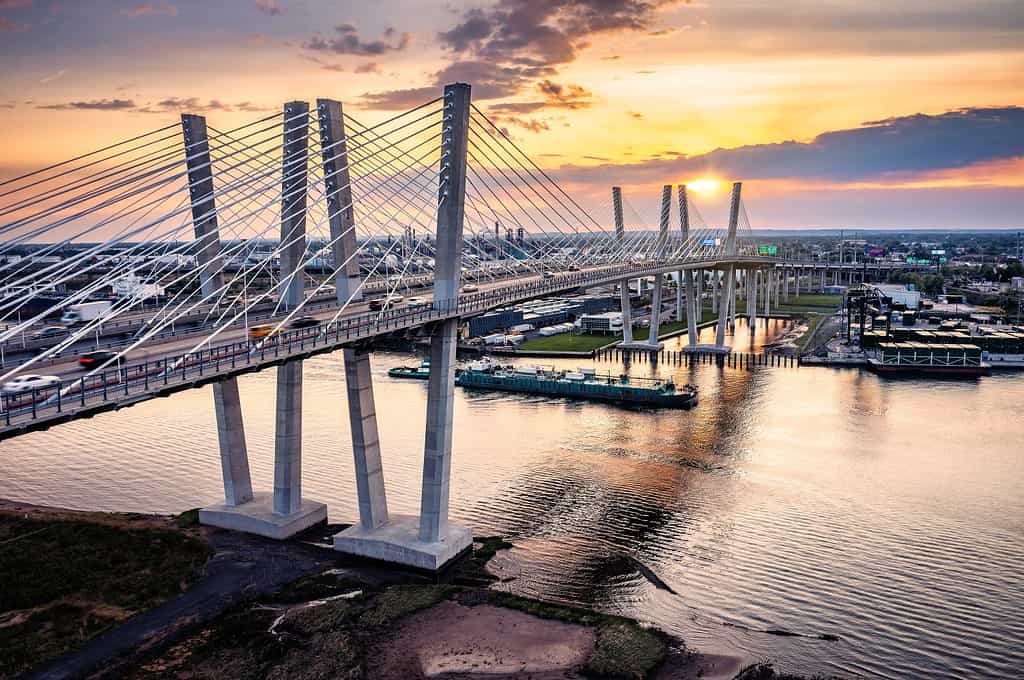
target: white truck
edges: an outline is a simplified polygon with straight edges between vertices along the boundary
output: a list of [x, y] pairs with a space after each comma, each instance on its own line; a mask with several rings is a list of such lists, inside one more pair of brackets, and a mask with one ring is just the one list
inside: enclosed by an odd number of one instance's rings
[[112, 301], [94, 301], [71, 305], [70, 307], [66, 309], [60, 319], [61, 323], [68, 326], [93, 320], [101, 316], [110, 310], [112, 306]]

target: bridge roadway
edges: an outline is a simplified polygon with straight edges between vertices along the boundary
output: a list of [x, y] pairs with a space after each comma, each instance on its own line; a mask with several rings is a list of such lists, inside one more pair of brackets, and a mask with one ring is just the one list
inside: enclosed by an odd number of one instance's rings
[[[100, 349], [119, 350], [134, 343], [132, 333], [145, 327], [153, 317], [152, 312], [131, 312], [103, 325], [101, 336], [118, 338], [98, 342], [92, 335], [77, 342], [63, 352], [34, 363], [31, 370], [35, 372], [70, 377], [78, 371], [77, 357], [83, 353]], [[141, 346], [127, 356], [132, 361], [159, 358], [164, 355], [187, 350], [205, 333], [217, 327], [216, 320], [203, 323], [210, 310], [210, 305], [203, 305], [176, 322], [175, 326], [155, 334]], [[9, 368], [26, 362], [43, 347], [51, 346], [61, 338], [40, 340], [8, 341], [0, 355], [0, 368]], [[239, 319], [232, 325], [232, 329], [221, 334], [223, 340], [244, 338], [244, 325], [274, 322], [286, 316], [270, 312], [276, 303], [267, 303], [253, 309], [247, 319]], [[828, 263], [808, 261], [777, 262], [776, 267], [805, 272], [823, 270], [852, 275], [863, 270], [863, 265]], [[332, 319], [339, 306], [332, 292], [316, 294], [305, 304], [303, 315], [322, 319]], [[426, 275], [418, 275], [402, 282], [400, 292], [428, 298], [432, 291]], [[531, 280], [518, 272], [490, 272], [487, 284], [483, 275], [465, 277], [485, 289], [495, 282]], [[868, 263], [868, 271], [874, 273], [893, 270], [916, 270], [921, 266], [898, 263]], [[364, 285], [363, 292], [368, 295], [379, 295], [388, 290], [386, 281], [377, 280]], [[346, 315], [369, 311], [365, 302], [350, 304]]]
[[[181, 341], [160, 346], [160, 357], [148, 346], [144, 362], [63, 379], [60, 386], [0, 398], [0, 439], [121, 408], [246, 373], [325, 353], [385, 335], [404, 331], [451, 318], [470, 317], [501, 306], [588, 286], [606, 285], [630, 279], [685, 269], [715, 269], [731, 264], [746, 268], [773, 264], [774, 258], [736, 256], [731, 258], [697, 259], [600, 266], [549, 278], [534, 276], [515, 281], [480, 284], [480, 292], [461, 295], [455, 300], [369, 313], [357, 308], [330, 325], [284, 331], [254, 346], [236, 330], [224, 338], [230, 341], [188, 354], [173, 353]], [[69, 364], [61, 366], [65, 375], [75, 369]], [[184, 342], [192, 347], [194, 339]]]
[[[34, 364], [37, 370], [45, 368], [47, 373], [58, 373], [63, 364], [76, 361], [79, 354], [100, 349], [118, 350], [133, 344], [133, 335], [144, 329], [155, 316], [152, 310], [127, 311], [115, 319], [103, 323], [97, 331], [78, 341], [64, 351]], [[146, 344], [170, 343], [179, 338], [196, 337], [217, 327], [216, 320], [208, 321], [206, 316], [217, 317], [217, 313], [211, 314], [212, 305], [198, 305], [196, 309], [176, 319], [174, 326], [154, 334]], [[22, 337], [32, 331], [27, 331], [20, 337], [0, 344], [0, 367], [6, 368], [24, 363], [44, 348], [52, 347], [67, 336], [55, 336], [47, 338]], [[329, 292], [322, 292], [310, 298], [304, 308], [312, 317], [331, 318], [339, 306], [331, 285]], [[432, 289], [430, 285], [432, 278], [425, 275], [404, 278], [395, 292], [399, 294], [427, 295]], [[272, 313], [276, 300], [253, 306], [247, 320], [249, 324], [271, 322], [284, 316]], [[382, 279], [365, 283], [361, 291], [367, 299], [374, 295], [380, 297], [394, 285]], [[498, 281], [514, 278], [522, 280], [522, 272], [503, 272], [490, 273], [485, 280]], [[485, 279], [484, 275], [466, 277], [466, 282], [478, 282]], [[35, 325], [37, 329], [52, 325], [49, 321]], [[233, 326], [245, 326], [246, 320], [240, 318]], [[195, 343], [177, 343], [183, 347]], [[332, 312], [319, 314], [322, 310]]]

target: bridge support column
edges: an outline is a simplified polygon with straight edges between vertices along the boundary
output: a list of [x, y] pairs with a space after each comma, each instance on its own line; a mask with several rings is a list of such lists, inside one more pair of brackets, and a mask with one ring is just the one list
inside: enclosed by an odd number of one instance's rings
[[457, 340], [458, 321], [453, 319], [439, 324], [431, 338], [431, 373], [428, 385], [428, 398], [419, 529], [419, 539], [426, 543], [436, 543], [440, 541], [453, 541], [458, 544], [468, 529], [449, 525], [448, 519], [454, 404], [454, 374]]
[[[357, 246], [344, 121], [341, 102], [319, 98], [317, 103], [325, 184], [327, 191], [328, 215], [335, 272], [336, 297], [341, 306], [349, 300], [362, 300], [357, 253]], [[389, 518], [381, 456], [369, 353], [347, 348], [343, 351], [350, 428], [351, 432], [360, 523], [359, 528], [370, 530], [378, 528], [387, 522]], [[335, 536], [336, 545], [345, 532]]]
[[719, 312], [715, 346], [720, 351], [724, 352], [730, 350], [725, 344], [726, 331], [729, 319], [730, 309], [730, 300], [734, 294], [734, 276], [733, 265], [729, 265], [726, 278], [721, 288], [723, 294], [719, 302]]
[[253, 494], [240, 401], [237, 379], [233, 377], [213, 385], [214, 400], [225, 498], [224, 506], [238, 506], [253, 500]]
[[[364, 522], [335, 535], [334, 549], [375, 559], [436, 571], [460, 554], [471, 549], [472, 530], [448, 522], [454, 406], [454, 369], [459, 318], [449, 318], [437, 322], [432, 331], [430, 348], [431, 366], [429, 380], [420, 513], [419, 517], [389, 513], [380, 525], [367, 527]], [[470, 98], [470, 86], [465, 84], [446, 85], [444, 92], [444, 120], [448, 130], [443, 137], [438, 201], [433, 304], [435, 310], [457, 312], [460, 282]], [[383, 480], [381, 476], [380, 489], [383, 498]], [[378, 512], [377, 519], [384, 519], [384, 515]], [[367, 471], [371, 468], [368, 454]]]
[[704, 270], [698, 270], [696, 277], [696, 303], [698, 311], [697, 320], [699, 324], [702, 320], [703, 308], [703, 299], [705, 283], [705, 275]]
[[[224, 503], [202, 508], [199, 513], [200, 522], [205, 525], [244, 530], [251, 530], [247, 515], [254, 511], [261, 514], [267, 504], [267, 494], [258, 496], [253, 493], [237, 378], [231, 377], [212, 385], [218, 434], [224, 492]], [[213, 300], [223, 286], [221, 250], [206, 123], [204, 117], [184, 113], [182, 120], [195, 240], [198, 245], [195, 255], [203, 268], [200, 273], [201, 292], [205, 300]]]
[[687, 331], [688, 345], [691, 349], [696, 347], [698, 340], [698, 325], [700, 320], [701, 310], [701, 302], [696, 293], [693, 272], [686, 269], [685, 276], [686, 288], [687, 310], [686, 314], [687, 320]]
[[784, 302], [789, 302], [789, 290], [790, 268], [783, 268], [782, 272], [783, 276], [783, 289], [782, 298]]
[[[625, 349], [632, 349], [654, 353], [660, 351], [664, 345], [658, 341], [660, 330], [662, 307], [662, 290], [664, 282], [664, 275], [658, 272], [654, 277], [653, 288], [651, 299], [651, 311], [648, 337], [646, 341], [636, 341], [631, 338], [628, 342], [624, 337], [624, 341], [619, 345]], [[661, 209], [661, 218], [658, 239], [655, 251], [659, 260], [663, 257], [668, 235], [671, 194], [672, 188], [670, 184], [663, 186]]]
[[[255, 494], [252, 501], [236, 508], [234, 512], [221, 512], [213, 523], [219, 526], [257, 534], [276, 539], [288, 538], [326, 520], [327, 514], [326, 504], [301, 498], [302, 362], [297, 360], [278, 366], [275, 421], [274, 484], [272, 494]], [[284, 106], [284, 143], [282, 159], [281, 245], [280, 250], [281, 302], [284, 309], [291, 310], [301, 305], [304, 299], [304, 263], [306, 222], [307, 152], [308, 104], [304, 102], [290, 102]]]
[[746, 313], [748, 320], [748, 326], [752, 333], [756, 326], [757, 296], [757, 292], [758, 288], [757, 284], [758, 270], [754, 269], [747, 270]]
[[677, 276], [675, 313], [675, 320], [681, 323], [684, 319], [684, 306], [683, 299], [684, 283], [685, 273], [683, 269], [676, 272]]
[[[719, 300], [718, 309], [718, 322], [715, 347], [718, 352], [729, 352], [731, 348], [725, 345], [726, 328], [729, 318], [730, 312], [735, 313], [735, 264], [730, 263], [726, 271], [726, 277], [724, 283], [724, 296]], [[730, 208], [730, 215], [725, 252], [728, 257], [734, 257], [736, 253], [736, 234], [740, 209], [741, 193], [741, 183], [737, 182], [733, 184]]]
[[711, 293], [712, 313], [716, 314], [719, 312], [720, 306], [719, 278], [720, 274], [718, 270], [711, 270]]

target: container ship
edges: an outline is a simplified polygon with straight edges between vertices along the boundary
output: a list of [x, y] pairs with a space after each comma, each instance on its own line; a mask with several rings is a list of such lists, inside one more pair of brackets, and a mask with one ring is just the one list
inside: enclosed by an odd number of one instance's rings
[[456, 372], [455, 384], [470, 389], [495, 390], [609, 402], [663, 408], [679, 408], [688, 409], [697, 404], [697, 388], [689, 385], [677, 386], [670, 380], [658, 380], [625, 376], [597, 375], [593, 369], [582, 368], [575, 371], [559, 371], [532, 366], [507, 366], [495, 365], [488, 362], [475, 362], [467, 368]]

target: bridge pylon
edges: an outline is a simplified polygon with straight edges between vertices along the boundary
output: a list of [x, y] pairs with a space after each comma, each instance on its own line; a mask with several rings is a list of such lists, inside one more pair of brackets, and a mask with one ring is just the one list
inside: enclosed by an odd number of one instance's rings
[[[654, 277], [654, 283], [651, 298], [651, 314], [649, 322], [649, 334], [646, 340], [638, 341], [631, 338], [623, 340], [619, 345], [621, 349], [657, 353], [663, 348], [663, 344], [658, 341], [660, 330], [662, 299], [662, 290], [664, 282], [664, 275], [658, 272]], [[664, 185], [662, 191], [662, 196], [659, 231], [655, 249], [655, 258], [663, 259], [668, 238], [672, 185]]]
[[[326, 504], [302, 498], [302, 359], [296, 359], [278, 366], [275, 416], [274, 480], [272, 493], [252, 493], [248, 501], [233, 504], [229, 495], [227, 503], [200, 509], [200, 521], [204, 524], [252, 533], [275, 539], [286, 539], [327, 519]], [[281, 238], [281, 306], [287, 310], [298, 308], [304, 300], [304, 255], [306, 244], [307, 147], [309, 106], [306, 102], [290, 102], [284, 105], [284, 130], [282, 164]], [[231, 377], [220, 389], [214, 385], [215, 400], [226, 400], [223, 406], [217, 401], [218, 425], [222, 443], [222, 466], [226, 490], [237, 484], [236, 459], [229, 465], [224, 459], [224, 439], [244, 450], [244, 434], [241, 430], [241, 416], [237, 386]], [[226, 418], [238, 420], [234, 427]], [[204, 167], [209, 170], [208, 156]]]
[[[430, 362], [420, 508], [420, 517], [383, 512], [367, 523], [361, 496], [360, 504], [361, 522], [334, 536], [334, 549], [351, 554], [436, 571], [472, 546], [472, 533], [469, 528], [451, 523], [448, 518], [452, 457], [455, 359], [459, 319], [455, 317], [434, 323], [430, 337]], [[466, 168], [470, 111], [470, 85], [461, 83], [445, 86], [443, 101], [442, 141], [439, 176], [433, 308], [440, 311], [457, 310], [461, 279]], [[381, 476], [378, 501], [383, 499], [383, 481]], [[364, 382], [371, 381], [367, 370]], [[352, 389], [350, 382], [350, 410]]]
[[[723, 353], [728, 352], [732, 349], [725, 345], [725, 335], [730, 316], [735, 314], [735, 275], [736, 269], [734, 264], [727, 264], [724, 270], [725, 274], [724, 281], [720, 287], [722, 294], [718, 302], [718, 321], [716, 335], [715, 350]], [[726, 241], [726, 255], [733, 258], [737, 253], [736, 241], [741, 197], [741, 182], [734, 182], [732, 190], [728, 231]]]

